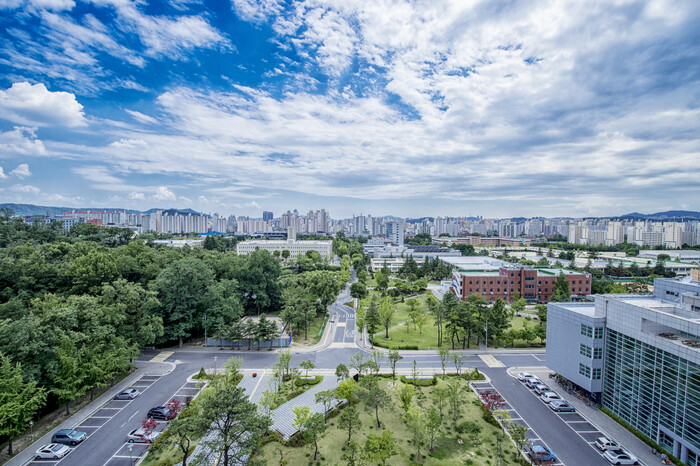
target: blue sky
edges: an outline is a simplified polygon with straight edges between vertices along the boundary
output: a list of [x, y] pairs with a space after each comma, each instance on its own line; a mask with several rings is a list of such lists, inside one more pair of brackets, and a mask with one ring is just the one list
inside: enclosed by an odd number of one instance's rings
[[228, 1], [172, 0], [168, 2], [113, 0], [0, 0], [0, 200], [14, 202], [83, 207], [186, 207], [213, 213], [260, 216], [263, 209], [275, 212], [326, 208], [336, 218], [362, 213], [403, 215], [566, 216], [609, 215], [677, 209], [700, 210], [700, 3], [684, 1], [493, 2], [489, 1], [232, 0]]

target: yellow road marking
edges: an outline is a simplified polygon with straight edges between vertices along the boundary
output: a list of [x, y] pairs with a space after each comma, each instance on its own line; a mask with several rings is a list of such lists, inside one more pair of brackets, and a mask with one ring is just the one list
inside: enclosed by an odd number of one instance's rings
[[479, 356], [484, 363], [490, 368], [505, 367], [503, 363], [502, 363], [498, 360], [492, 355], [488, 354], [482, 355], [480, 354]]
[[151, 361], [156, 362], [163, 362], [175, 352], [169, 351], [162, 351], [157, 355], [152, 358]]

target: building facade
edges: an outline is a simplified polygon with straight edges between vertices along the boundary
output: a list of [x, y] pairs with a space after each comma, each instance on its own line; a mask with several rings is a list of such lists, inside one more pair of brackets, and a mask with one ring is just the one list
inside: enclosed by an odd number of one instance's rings
[[[547, 359], [549, 367], [589, 392], [616, 415], [669, 451], [684, 463], [693, 466], [700, 466], [700, 283], [688, 278], [682, 280], [656, 279], [654, 283], [654, 295], [597, 295], [594, 303], [587, 303], [579, 307], [570, 303], [549, 303], [547, 325]], [[585, 323], [593, 328], [593, 339], [583, 337]], [[592, 349], [591, 356], [580, 346], [590, 340]], [[602, 365], [599, 356], [602, 347]]]
[[513, 264], [508, 266], [501, 267], [497, 270], [472, 270], [458, 269], [453, 272], [453, 290], [460, 299], [465, 300], [470, 294], [478, 294], [490, 301], [500, 298], [510, 302], [517, 291], [521, 297], [530, 302], [542, 302], [549, 301], [554, 291], [554, 285], [559, 275], [563, 274], [568, 282], [571, 295], [583, 297], [591, 293], [592, 278], [590, 274], [565, 269], [536, 267], [524, 267]]

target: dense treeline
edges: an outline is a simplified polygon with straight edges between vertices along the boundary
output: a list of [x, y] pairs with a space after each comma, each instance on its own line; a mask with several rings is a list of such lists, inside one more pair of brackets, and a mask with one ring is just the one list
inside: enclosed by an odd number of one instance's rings
[[[325, 306], [334, 299], [343, 279], [349, 279], [348, 265], [341, 273], [323, 270], [294, 274], [294, 269], [283, 269], [281, 260], [262, 250], [247, 256], [237, 256], [232, 250], [236, 242], [218, 238], [208, 239], [205, 248], [173, 248], [152, 244], [153, 235], [134, 236], [131, 230], [83, 224], [75, 225], [68, 234], [64, 232], [61, 224], [27, 225], [6, 211], [0, 213], [0, 351], [14, 368], [19, 367], [25, 383], [34, 383], [47, 394], [46, 407], [68, 406], [72, 400], [102, 385], [131, 366], [131, 361], [143, 347], [183, 341], [209, 332], [209, 336], [235, 336], [260, 340], [276, 337], [277, 329], [263, 318], [258, 325], [241, 327], [241, 317], [248, 315], [258, 316], [282, 310], [284, 295], [290, 300], [302, 295], [312, 308], [314, 313], [325, 312]], [[0, 425], [0, 436], [11, 437], [23, 431], [9, 431]], [[297, 317], [288, 322], [298, 325]], [[2, 416], [8, 405], [0, 407]]]

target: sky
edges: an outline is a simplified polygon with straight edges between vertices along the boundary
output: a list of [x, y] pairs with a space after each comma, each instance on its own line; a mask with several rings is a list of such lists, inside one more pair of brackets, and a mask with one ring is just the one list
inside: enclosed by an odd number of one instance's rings
[[336, 219], [362, 214], [406, 216], [601, 216], [675, 209], [700, 210], [700, 1], [568, 1], [218, 0], [172, 0], [168, 2], [115, 0], [0, 0], [0, 201], [74, 207], [189, 208], [209, 213], [260, 216], [262, 211], [325, 209]]

